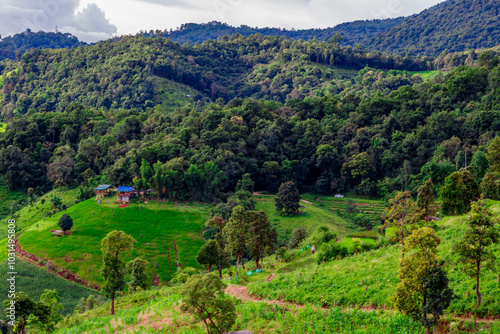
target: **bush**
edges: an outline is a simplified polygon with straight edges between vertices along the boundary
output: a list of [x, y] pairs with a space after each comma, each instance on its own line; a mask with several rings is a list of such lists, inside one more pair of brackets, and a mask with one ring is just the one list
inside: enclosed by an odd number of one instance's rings
[[198, 273], [197, 269], [196, 269], [192, 267], [186, 267], [181, 270], [177, 271], [174, 275], [172, 279], [172, 283], [174, 284], [178, 283], [179, 284], [185, 283], [189, 278], [190, 277]]
[[337, 234], [331, 231], [329, 227], [327, 226], [320, 226], [315, 233], [314, 237], [313, 238], [313, 244], [321, 245], [321, 244], [330, 242], [331, 241], [336, 239], [337, 238]]
[[337, 258], [341, 258], [346, 257], [349, 253], [348, 249], [334, 240], [330, 242], [323, 245], [317, 255], [317, 259], [316, 260], [318, 264], [336, 259]]
[[297, 248], [300, 243], [306, 238], [307, 238], [308, 234], [306, 230], [305, 229], [300, 227], [300, 228], [295, 229], [293, 232], [293, 234], [288, 244], [289, 248]]

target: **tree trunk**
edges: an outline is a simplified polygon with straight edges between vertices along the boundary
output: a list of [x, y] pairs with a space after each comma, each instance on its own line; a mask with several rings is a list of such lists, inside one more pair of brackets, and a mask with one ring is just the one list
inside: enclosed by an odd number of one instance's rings
[[259, 258], [256, 258], [255, 262], [256, 260], [256, 269], [259, 269]]
[[476, 286], [477, 304], [477, 308], [479, 308], [481, 304], [481, 294], [479, 289], [480, 277], [480, 261], [478, 261], [476, 271], [477, 269], [476, 276]]
[[218, 268], [219, 273], [219, 277], [222, 278], [222, 265], [219, 265]]
[[113, 291], [111, 298], [111, 310], [110, 314], [113, 315], [114, 315], [115, 311], [114, 313], [114, 302], [115, 294]]
[[212, 265], [211, 264], [208, 266], [208, 270], [210, 274], [211, 273], [211, 269]]

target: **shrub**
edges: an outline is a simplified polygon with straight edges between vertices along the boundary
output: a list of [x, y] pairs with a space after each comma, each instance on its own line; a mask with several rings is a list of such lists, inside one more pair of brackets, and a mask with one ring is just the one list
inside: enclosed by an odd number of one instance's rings
[[288, 244], [289, 248], [297, 248], [298, 246], [308, 235], [307, 231], [303, 228], [299, 227], [293, 231], [293, 235]]
[[345, 247], [339, 244], [337, 241], [333, 240], [333, 241], [323, 244], [323, 245], [318, 253], [317, 258], [317, 263], [319, 264], [323, 262], [327, 262], [337, 258], [342, 258], [348, 255], [349, 253], [348, 249]]
[[331, 240], [335, 240], [337, 236], [337, 234], [331, 231], [331, 229], [327, 226], [320, 226], [315, 233], [314, 237], [313, 238], [313, 243], [319, 245], [330, 242]]

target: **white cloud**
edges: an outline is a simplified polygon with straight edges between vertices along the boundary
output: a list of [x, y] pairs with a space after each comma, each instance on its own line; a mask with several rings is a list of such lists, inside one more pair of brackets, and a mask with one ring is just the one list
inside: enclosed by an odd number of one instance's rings
[[244, 24], [254, 27], [276, 27], [300, 29], [333, 27], [338, 24], [355, 20], [376, 19], [412, 15], [444, 0], [271, 0], [62, 0], [0, 0], [0, 33], [4, 35], [22, 31], [29, 27], [35, 31], [42, 29], [52, 31], [57, 25], [61, 31], [70, 32], [87, 41], [94, 41], [98, 38], [107, 38], [114, 34], [134, 34], [141, 30], [174, 29], [184, 23], [199, 23], [217, 20], [236, 26]]
[[85, 35], [85, 41], [92, 41], [111, 37], [117, 30], [116, 26], [112, 25], [106, 17], [103, 11], [95, 4], [89, 4], [77, 13], [80, 0], [0, 0], [0, 32], [3, 36], [10, 35], [24, 31], [29, 28], [33, 31], [54, 31], [57, 26], [60, 31], [69, 32], [74, 34], [79, 37]]

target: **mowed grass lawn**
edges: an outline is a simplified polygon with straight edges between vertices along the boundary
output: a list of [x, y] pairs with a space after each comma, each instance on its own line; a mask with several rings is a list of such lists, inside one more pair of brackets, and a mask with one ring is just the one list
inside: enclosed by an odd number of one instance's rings
[[[18, 258], [15, 263], [16, 279], [16, 291], [25, 293], [37, 302], [45, 289], [56, 289], [61, 299], [60, 302], [63, 306], [62, 314], [72, 314], [81, 297], [87, 297], [90, 295], [99, 296], [103, 301], [108, 300], [96, 292], [74, 283], [69, 282], [49, 272], [45, 269], [28, 263]], [[7, 279], [10, 275], [7, 274], [7, 264], [5, 261], [0, 263], [0, 268], [5, 269], [0, 272], [0, 290], [4, 295], [2, 300], [7, 298], [7, 293], [9, 290], [9, 283]], [[5, 319], [5, 310], [2, 306], [0, 309], [0, 319]]]
[[276, 211], [275, 207], [274, 196], [266, 196], [260, 195], [254, 197], [256, 204], [256, 210], [263, 210], [267, 215], [270, 221], [277, 229], [280, 236], [285, 236], [290, 237], [293, 230], [299, 227], [305, 228], [309, 234], [313, 233], [319, 226], [327, 225], [340, 236], [346, 236], [351, 230], [349, 227], [349, 223], [328, 209], [319, 207], [314, 204], [309, 204], [301, 200], [299, 204], [304, 206], [303, 213], [289, 216], [283, 215]]
[[[52, 259], [54, 263], [85, 279], [102, 285], [102, 279], [99, 273], [101, 265], [101, 249], [100, 242], [107, 233], [114, 230], [122, 230], [137, 240], [133, 252], [125, 257], [126, 261], [140, 256], [150, 262], [149, 271], [150, 275], [158, 274], [162, 281], [168, 281], [177, 269], [175, 247], [182, 267], [190, 266], [197, 267], [195, 257], [203, 242], [201, 234], [204, 223], [207, 206], [201, 205], [176, 205], [152, 201], [147, 204], [133, 204], [125, 208], [120, 208], [112, 202], [116, 199], [111, 197], [99, 205], [92, 199], [75, 205], [68, 209], [35, 224], [25, 231], [19, 239], [20, 244], [24, 250], [47, 259]], [[58, 229], [57, 222], [63, 213], [69, 214], [73, 219], [72, 235], [56, 237], [51, 234], [50, 229]]]

